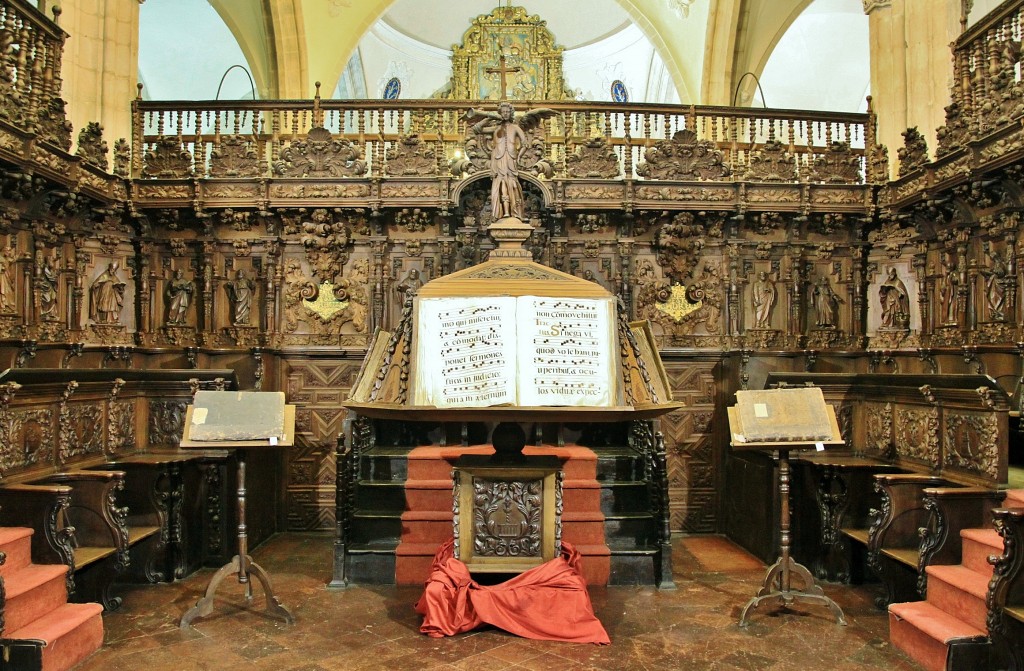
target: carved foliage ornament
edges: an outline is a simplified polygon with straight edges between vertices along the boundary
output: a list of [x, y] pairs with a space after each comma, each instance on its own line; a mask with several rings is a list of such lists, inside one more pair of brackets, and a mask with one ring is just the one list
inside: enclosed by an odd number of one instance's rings
[[746, 179], [753, 181], [776, 182], [793, 182], [796, 178], [796, 161], [794, 156], [788, 152], [783, 144], [777, 140], [770, 140], [759, 150], [751, 154], [745, 175]]
[[587, 140], [578, 146], [575, 151], [566, 157], [565, 161], [568, 174], [570, 178], [588, 178], [615, 179], [619, 177], [621, 173], [618, 158], [604, 136], [597, 136]]
[[161, 136], [151, 148], [144, 155], [143, 177], [160, 178], [180, 178], [192, 176], [192, 154], [182, 145], [181, 138], [174, 136]]
[[385, 173], [390, 176], [431, 176], [437, 174], [437, 158], [433, 145], [423, 141], [416, 133], [399, 138], [398, 142], [393, 143], [386, 156]]
[[473, 478], [473, 552], [476, 557], [536, 557], [541, 555], [542, 488], [543, 480], [515, 482]]
[[651, 179], [686, 180], [720, 180], [731, 175], [731, 167], [724, 163], [724, 153], [718, 150], [713, 142], [705, 140], [699, 140], [693, 131], [687, 129], [676, 132], [671, 139], [659, 142], [647, 150], [644, 160], [636, 164], [636, 171], [639, 176]]
[[345, 138], [335, 139], [329, 131], [321, 126], [310, 130], [306, 140], [292, 141], [281, 150], [280, 159], [274, 162], [273, 167], [274, 174], [281, 177], [315, 177], [322, 178], [357, 177], [365, 175], [367, 166], [364, 160], [362, 149]]
[[57, 96], [49, 100], [40, 110], [37, 118], [38, 128], [38, 134], [44, 139], [65, 151], [70, 150], [72, 143], [72, 135], [73, 127], [66, 115], [66, 102]]
[[219, 142], [211, 149], [209, 173], [210, 177], [254, 177], [259, 175], [259, 157], [254, 142], [250, 139], [243, 136], [233, 135], [220, 136]]
[[80, 157], [85, 161], [106, 170], [108, 163], [108, 144], [104, 141], [102, 126], [96, 122], [90, 122], [79, 133], [76, 155]]
[[896, 455], [901, 458], [907, 458], [919, 461], [934, 468], [939, 467], [939, 439], [938, 408], [918, 409], [910, 409], [896, 408], [896, 419]]
[[860, 158], [852, 153], [847, 143], [836, 141], [831, 144], [824, 154], [815, 159], [811, 177], [813, 181], [829, 183], [859, 183], [861, 176], [861, 167]]
[[966, 470], [986, 477], [995, 482], [999, 475], [998, 434], [997, 422], [995, 414], [959, 414], [946, 412], [945, 419], [943, 462], [945, 466]]
[[898, 173], [899, 177], [903, 177], [911, 172], [924, 165], [928, 162], [928, 150], [926, 141], [924, 137], [915, 126], [903, 132], [904, 146], [898, 150], [899, 169]]

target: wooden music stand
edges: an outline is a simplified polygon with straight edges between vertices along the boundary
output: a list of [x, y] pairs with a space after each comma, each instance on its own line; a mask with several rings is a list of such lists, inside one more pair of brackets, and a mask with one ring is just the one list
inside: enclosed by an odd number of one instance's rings
[[273, 449], [294, 445], [295, 405], [284, 405], [284, 438], [276, 441], [268, 440], [199, 441], [189, 439], [193, 415], [193, 406], [189, 405], [186, 413], [184, 433], [180, 446], [187, 449], [236, 449], [238, 486], [237, 495], [238, 535], [238, 552], [231, 561], [220, 568], [212, 578], [203, 597], [181, 617], [179, 629], [187, 629], [195, 618], [210, 615], [214, 607], [214, 596], [222, 581], [230, 574], [237, 574], [239, 583], [245, 586], [246, 603], [251, 605], [253, 599], [252, 580], [253, 575], [260, 583], [266, 596], [265, 613], [288, 624], [294, 624], [294, 617], [280, 602], [274, 593], [269, 574], [251, 559], [248, 553], [246, 518], [245, 449]]
[[[778, 598], [785, 608], [797, 601], [826, 606], [830, 609], [838, 624], [846, 625], [847, 621], [840, 607], [818, 586], [809, 570], [790, 556], [790, 526], [791, 518], [789, 498], [790, 482], [789, 449], [807, 449], [816, 446], [843, 444], [834, 409], [826, 404], [823, 409], [827, 413], [833, 434], [829, 440], [809, 440], [758, 442], [746, 442], [742, 440], [743, 434], [738, 407], [727, 407], [733, 449], [746, 450], [759, 450], [777, 452], [779, 465], [778, 476], [778, 489], [780, 501], [780, 557], [767, 571], [761, 589], [743, 608], [739, 622], [739, 627], [747, 627], [750, 611], [764, 601]], [[803, 583], [803, 589], [793, 589], [792, 580], [794, 573]]]

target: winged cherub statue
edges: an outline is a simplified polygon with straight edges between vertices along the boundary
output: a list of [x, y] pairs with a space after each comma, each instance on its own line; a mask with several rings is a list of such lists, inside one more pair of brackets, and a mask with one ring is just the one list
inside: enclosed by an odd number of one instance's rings
[[484, 149], [490, 149], [490, 170], [492, 178], [491, 200], [493, 220], [508, 217], [524, 218], [523, 192], [519, 179], [519, 161], [530, 146], [527, 133], [538, 126], [541, 120], [556, 115], [556, 111], [549, 108], [539, 108], [522, 113], [516, 117], [511, 103], [504, 101], [499, 104], [497, 113], [469, 109], [463, 117], [472, 124], [470, 131], [485, 141]]

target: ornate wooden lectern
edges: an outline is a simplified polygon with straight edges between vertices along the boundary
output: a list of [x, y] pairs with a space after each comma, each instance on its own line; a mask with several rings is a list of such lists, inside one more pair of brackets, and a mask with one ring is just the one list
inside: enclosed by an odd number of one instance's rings
[[[283, 405], [278, 427], [264, 430], [251, 425], [268, 418], [268, 414], [257, 411], [247, 412], [245, 401], [260, 396], [284, 395], [279, 392], [199, 392], [207, 397], [205, 401], [197, 393], [197, 399], [187, 410], [183, 436], [180, 446], [187, 449], [237, 449], [237, 479], [238, 551], [232, 560], [219, 569], [212, 578], [203, 597], [183, 615], [179, 623], [180, 629], [187, 629], [195, 618], [207, 616], [213, 612], [215, 593], [225, 578], [232, 574], [237, 574], [239, 584], [244, 585], [246, 602], [251, 604], [253, 599], [252, 578], [257, 578], [266, 596], [265, 613], [289, 624], [294, 624], [294, 618], [275, 595], [269, 574], [249, 557], [246, 518], [245, 449], [275, 449], [294, 445], [295, 405]], [[219, 408], [223, 423], [212, 431], [207, 429], [217, 416]], [[195, 440], [196, 427], [203, 427], [205, 440]], [[253, 439], [240, 438], [248, 433]], [[217, 439], [229, 435], [231, 439]], [[276, 417], [271, 423], [278, 424]]]
[[[780, 557], [767, 571], [760, 591], [743, 607], [739, 623], [741, 627], [747, 626], [750, 612], [764, 601], [778, 599], [785, 607], [796, 601], [823, 605], [829, 608], [839, 624], [847, 624], [842, 610], [815, 582], [809, 570], [790, 556], [790, 513], [789, 502], [790, 480], [789, 450], [843, 444], [834, 409], [826, 404], [819, 388], [808, 387], [737, 392], [738, 404], [727, 409], [733, 449], [750, 449], [776, 452], [778, 460], [778, 489], [780, 501]], [[794, 575], [804, 584], [802, 589], [794, 588], [792, 582]]]

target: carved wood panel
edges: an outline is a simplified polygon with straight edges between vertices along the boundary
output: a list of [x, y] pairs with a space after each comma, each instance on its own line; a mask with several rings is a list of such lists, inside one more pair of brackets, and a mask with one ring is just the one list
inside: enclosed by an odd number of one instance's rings
[[52, 452], [55, 445], [53, 438], [53, 412], [50, 408], [7, 411], [0, 427], [0, 473], [5, 474], [10, 471], [20, 470], [38, 464], [53, 463], [54, 456]]
[[668, 462], [671, 530], [701, 533], [713, 533], [718, 531], [719, 494], [716, 486], [720, 478], [720, 466], [712, 430], [712, 421], [715, 411], [715, 377], [713, 364], [681, 364], [669, 362], [666, 367], [674, 399], [684, 402], [687, 406], [662, 418], [661, 426], [665, 439]]
[[895, 415], [895, 446], [897, 458], [915, 460], [936, 468], [939, 466], [939, 433], [938, 408], [909, 409], [897, 408]]
[[187, 401], [151, 401], [149, 413], [149, 446], [177, 446], [183, 434], [185, 416]]
[[316, 360], [287, 360], [286, 392], [289, 402], [296, 404], [296, 445], [287, 451], [286, 513], [288, 530], [329, 530], [334, 528], [335, 516], [336, 440], [347, 412], [341, 405], [348, 393], [360, 365], [359, 361]]
[[994, 414], [969, 413], [958, 413], [946, 411], [944, 415], [943, 455], [943, 467], [952, 467], [988, 477], [995, 481], [999, 478], [998, 423]]

